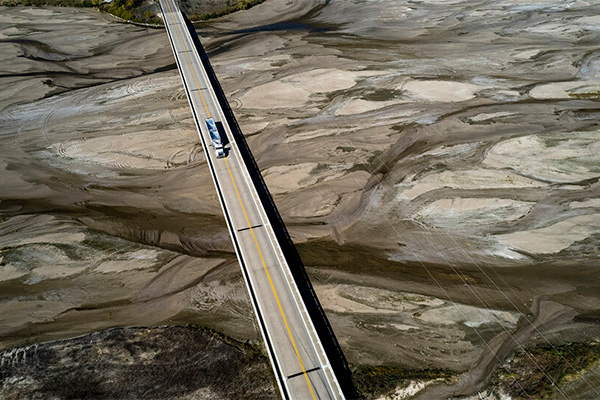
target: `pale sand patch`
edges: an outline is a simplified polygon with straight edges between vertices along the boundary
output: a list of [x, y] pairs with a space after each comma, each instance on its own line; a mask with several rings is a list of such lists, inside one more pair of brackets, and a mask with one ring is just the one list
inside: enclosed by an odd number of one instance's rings
[[463, 397], [461, 397], [461, 400], [483, 400], [481, 399], [490, 400], [514, 400], [510, 396], [500, 391], [499, 392], [495, 386], [490, 389], [484, 389], [478, 392], [474, 395]]
[[427, 310], [420, 315], [421, 320], [429, 323], [436, 324], [449, 325], [454, 324], [458, 321], [469, 327], [477, 328], [482, 325], [489, 324], [500, 324], [509, 327], [514, 327], [522, 314], [515, 312], [501, 311], [484, 309], [456, 303], [443, 307]]
[[[346, 171], [354, 165], [352, 164], [320, 165], [316, 163], [300, 163], [302, 164], [276, 166], [268, 168], [264, 173], [264, 177], [272, 193], [278, 194], [293, 191], [311, 186], [319, 181], [327, 181], [335, 179], [348, 178]], [[339, 182], [337, 186], [343, 186]], [[353, 174], [352, 178], [357, 179]]]
[[522, 254], [510, 249], [506, 246], [496, 242], [495, 245], [491, 244], [489, 245], [487, 250], [483, 253], [486, 254], [504, 258], [514, 260], [526, 260], [529, 258]]
[[572, 99], [574, 94], [583, 95], [587, 93], [596, 93], [600, 91], [600, 81], [573, 81], [571, 82], [557, 82], [539, 85], [532, 89], [528, 94], [533, 98], [542, 100], [547, 99]]
[[338, 285], [338, 291], [341, 296], [352, 299], [366, 305], [376, 308], [386, 309], [398, 311], [409, 311], [424, 307], [436, 307], [446, 304], [443, 300], [437, 298], [424, 296], [417, 294], [402, 292], [397, 292], [389, 290], [363, 286]]
[[497, 168], [511, 168], [525, 175], [542, 180], [561, 183], [577, 181], [593, 178], [600, 175], [600, 131], [593, 131], [589, 132], [572, 132], [564, 134], [548, 136], [531, 135], [507, 140], [500, 143], [489, 150], [482, 164]]
[[25, 8], [20, 10], [21, 13], [24, 13], [36, 16], [47, 16], [60, 15], [60, 13], [56, 13], [53, 11], [48, 9], [40, 8], [36, 8]]
[[[315, 289], [319, 298], [328, 300], [322, 302], [325, 308], [337, 312], [364, 313], [372, 313], [409, 312], [426, 307], [438, 307], [447, 303], [440, 299], [411, 293], [397, 292], [373, 287], [350, 285], [338, 284], [336, 285], [317, 285]], [[400, 330], [407, 330], [415, 327], [408, 325], [403, 325], [396, 328]]]
[[327, 285], [323, 286], [315, 286], [318, 296], [325, 309], [328, 310], [339, 313], [375, 313], [379, 314], [394, 313], [397, 311], [373, 307], [340, 295], [340, 288], [336, 285]]
[[240, 98], [243, 103], [243, 108], [267, 109], [274, 108], [291, 108], [300, 106], [307, 102], [312, 92], [303, 87], [294, 85], [287, 82], [278, 81], [274, 81], [251, 88]]
[[289, 54], [278, 54], [270, 56], [266, 58], [265, 59], [265, 60], [274, 62], [279, 61], [285, 61], [293, 59], [291, 58], [293, 57]]
[[19, 29], [15, 27], [10, 27], [0, 30], [0, 39], [5, 39], [16, 35], [20, 33]]
[[[353, 99], [346, 103], [340, 108], [335, 112], [335, 115], [352, 115], [359, 114], [380, 109], [392, 105], [401, 103], [398, 101], [393, 100], [387, 101], [369, 101], [362, 99]], [[408, 116], [419, 112], [415, 110], [411, 110], [404, 113]], [[405, 116], [403, 115], [399, 115], [395, 114], [395, 116]]]
[[[4, 265], [0, 265], [0, 282], [5, 281], [16, 279], [24, 276], [29, 274], [29, 271], [21, 268], [16, 267], [10, 264], [6, 264]], [[0, 256], [0, 263], [2, 263], [3, 258]]]
[[19, 277], [28, 276], [24, 283], [29, 285], [33, 285], [44, 280], [62, 278], [78, 274], [86, 270], [89, 265], [79, 260], [72, 260], [66, 252], [59, 247], [45, 243], [40, 244], [31, 244], [27, 246], [21, 246], [12, 250], [12, 263], [5, 260], [7, 264], [0, 267], [5, 278], [14, 279]]
[[556, 253], [567, 248], [576, 242], [583, 240], [593, 234], [600, 233], [600, 214], [594, 214], [574, 217], [543, 228], [495, 236], [501, 243], [509, 247], [531, 253], [546, 254]]
[[600, 28], [600, 16], [596, 15], [595, 16], [591, 16], [581, 17], [574, 20], [571, 22], [579, 25], [583, 25], [585, 28], [595, 30], [599, 30]]
[[163, 169], [167, 166], [167, 162], [176, 152], [183, 152], [179, 155], [185, 159], [186, 151], [193, 146], [193, 137], [167, 135], [164, 131], [134, 131], [126, 134], [80, 140], [73, 140], [62, 143], [54, 143], [51, 148], [62, 157], [119, 168], [152, 169]]
[[294, 191], [307, 186], [316, 182], [317, 178], [309, 179], [310, 172], [316, 168], [318, 164], [316, 163], [304, 163], [290, 166], [286, 165], [270, 167], [262, 173], [271, 193], [276, 194], [285, 193], [290, 191]]
[[516, 59], [519, 60], [526, 60], [531, 58], [541, 53], [541, 50], [537, 49], [534, 49], [530, 50], [520, 51], [511, 55], [511, 57]]
[[495, 118], [496, 118], [513, 115], [518, 114], [514, 112], [497, 112], [495, 113], [482, 113], [470, 118], [471, 121], [476, 122], [480, 122]]
[[397, 324], [393, 323], [388, 325], [390, 326], [397, 330], [403, 331], [407, 331], [413, 329], [417, 329], [415, 328], [417, 327], [403, 324]]
[[402, 183], [395, 185], [399, 192], [397, 196], [398, 200], [411, 200], [427, 192], [440, 188], [447, 187], [461, 189], [480, 189], [505, 188], [541, 187], [546, 185], [539, 182], [510, 172], [481, 169], [479, 170], [445, 171], [439, 173], [428, 175], [416, 182]]
[[434, 102], [454, 102], [465, 101], [474, 98], [476, 93], [481, 90], [488, 88], [487, 86], [483, 86], [466, 83], [449, 81], [429, 80], [409, 80], [399, 85], [396, 89], [405, 91], [423, 100]]
[[180, 79], [177, 75], [172, 76], [162, 75], [157, 77], [137, 78], [125, 80], [122, 84], [108, 87], [108, 88], [100, 92], [93, 91], [93, 103], [84, 104], [87, 107], [94, 107], [112, 105], [126, 104], [131, 105], [131, 100], [141, 98], [148, 96], [152, 96], [164, 90], [170, 90], [177, 85], [181, 85]]
[[317, 69], [289, 76], [282, 79], [282, 81], [296, 83], [305, 86], [310, 87], [314, 93], [323, 93], [351, 88], [355, 85], [358, 78], [385, 74], [387, 71], [349, 71], [332, 68]]
[[297, 107], [307, 102], [312, 94], [328, 92], [350, 88], [356, 84], [356, 79], [362, 76], [370, 76], [386, 73], [383, 71], [348, 71], [330, 68], [326, 69], [318, 69], [293, 75], [287, 76], [279, 80], [253, 87], [247, 91], [240, 98], [244, 104], [244, 108], [253, 108], [260, 109]]
[[600, 208], [600, 198], [596, 198], [594, 199], [589, 199], [584, 201], [580, 201], [572, 202], [568, 205], [572, 208]]
[[350, 191], [359, 189], [363, 187], [363, 182], [367, 181], [362, 176], [366, 171], [355, 171], [355, 173], [347, 173], [346, 170], [352, 168], [353, 164], [340, 164], [338, 165], [333, 165], [328, 167], [328, 170], [319, 174], [318, 179], [324, 182], [334, 180], [336, 181], [336, 185], [342, 193], [348, 191], [348, 186], [353, 187]]
[[241, 124], [243, 133], [249, 135], [258, 133], [265, 129], [269, 124], [269, 122], [253, 122], [251, 123], [245, 123]]
[[377, 400], [400, 400], [409, 399], [421, 391], [428, 386], [432, 385], [438, 382], [443, 382], [443, 379], [433, 379], [435, 380], [423, 381], [411, 380], [406, 387], [397, 387], [393, 394], [378, 398]]
[[243, 69], [253, 71], [265, 71], [271, 69], [275, 69], [279, 67], [273, 66], [271, 62], [267, 61], [254, 61], [242, 62], [241, 63], [239, 59], [238, 62], [232, 61], [231, 60], [230, 65], [237, 69]]
[[442, 300], [437, 298], [420, 296], [415, 298], [414, 294], [410, 300], [410, 301], [415, 304], [420, 305], [431, 307], [440, 306], [446, 303]]
[[290, 206], [286, 208], [287, 213], [292, 217], [311, 218], [329, 215], [334, 209], [339, 198], [338, 194], [330, 192], [327, 192], [316, 190], [306, 195], [298, 196], [298, 199]]
[[111, 273], [150, 268], [155, 264], [160, 253], [155, 250], [147, 249], [141, 249], [128, 254], [126, 259], [122, 259], [108, 260], [100, 264], [95, 270], [102, 273]]
[[365, 171], [356, 171], [348, 173], [342, 170], [339, 170], [334, 172], [326, 171], [319, 176], [310, 177], [311, 180], [320, 180], [327, 181], [335, 179], [335, 191], [323, 188], [323, 184], [328, 186], [328, 182], [307, 188], [297, 195], [292, 197], [286, 198], [281, 200], [281, 208], [285, 210], [286, 216], [303, 218], [310, 217], [324, 216], [330, 214], [339, 204], [343, 204], [347, 199], [351, 199], [353, 195], [358, 195], [358, 191], [365, 185], [371, 175]]
[[[0, 237], [2, 237], [3, 248], [17, 247], [30, 244], [58, 244], [80, 242], [86, 238], [85, 233], [79, 231], [80, 227], [73, 223], [64, 221], [48, 215], [18, 215], [0, 222]], [[19, 234], [22, 230], [25, 234]]]
[[526, 202], [497, 198], [454, 198], [450, 199], [441, 199], [427, 205], [412, 216], [418, 219], [423, 219], [429, 223], [443, 227], [459, 227], [462, 225], [471, 225], [476, 221], [478, 226], [499, 223], [506, 221], [514, 221], [529, 213], [531, 209], [535, 206], [536, 202]]
[[115, 273], [127, 271], [143, 269], [152, 267], [154, 263], [152, 262], [141, 262], [138, 260], [109, 260], [102, 263], [94, 270], [101, 273]]

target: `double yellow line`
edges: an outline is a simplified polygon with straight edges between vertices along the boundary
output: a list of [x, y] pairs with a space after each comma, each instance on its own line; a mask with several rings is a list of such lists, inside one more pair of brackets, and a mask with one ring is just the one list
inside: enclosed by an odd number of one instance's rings
[[[249, 219], [234, 178], [228, 163], [227, 158], [224, 158], [229, 174], [248, 226], [252, 236], [263, 266], [284, 323], [288, 334], [301, 368], [307, 384], [309, 388], [312, 398], [316, 400], [316, 396], [300, 355], [286, 317], [282, 307], [276, 290], [267, 267], [261, 250]], [[207, 114], [210, 119], [211, 115], [209, 111], [191, 62], [188, 53], [185, 52], [188, 63], [193, 76]], [[181, 33], [176, 24], [175, 27], [183, 47], [185, 48], [184, 42]], [[174, 14], [171, 8], [169, 0], [166, 0], [167, 5], [172, 16]], [[166, 16], [164, 16], [166, 25]]]

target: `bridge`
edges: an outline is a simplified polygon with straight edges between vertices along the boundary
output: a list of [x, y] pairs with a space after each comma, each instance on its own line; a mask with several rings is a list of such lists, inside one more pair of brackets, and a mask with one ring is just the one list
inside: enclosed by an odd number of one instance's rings
[[[171, 45], [212, 177], [248, 291], [262, 337], [270, 359], [279, 389], [284, 399], [343, 399], [344, 395], [290, 268], [266, 210], [236, 140], [232, 140], [233, 134], [186, 22], [175, 0], [160, 0], [163, 18]], [[221, 136], [226, 139], [226, 158], [217, 158], [205, 123], [206, 118], [212, 118]]]

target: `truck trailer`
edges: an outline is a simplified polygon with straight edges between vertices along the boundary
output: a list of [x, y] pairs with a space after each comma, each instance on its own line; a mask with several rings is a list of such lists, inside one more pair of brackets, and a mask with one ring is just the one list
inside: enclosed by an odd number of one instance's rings
[[213, 118], [206, 118], [205, 121], [211, 140], [212, 145], [215, 150], [216, 156], [218, 158], [225, 158], [226, 156], [221, 138]]

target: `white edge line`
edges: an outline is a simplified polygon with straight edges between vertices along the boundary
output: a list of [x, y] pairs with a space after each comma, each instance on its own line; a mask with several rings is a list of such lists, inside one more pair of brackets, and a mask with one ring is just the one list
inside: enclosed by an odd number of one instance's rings
[[[276, 363], [271, 363], [272, 368], [281, 393], [291, 393], [287, 384], [280, 362], [275, 350], [275, 346], [269, 346], [270, 340], [267, 338], [271, 336], [268, 330], [268, 326], [265, 322], [264, 327], [258, 320], [259, 329], [269, 355], [276, 360]], [[258, 300], [256, 302], [252, 301], [253, 295], [251, 290], [251, 286], [253, 287], [250, 274], [243, 274], [242, 274], [244, 278], [254, 312], [259, 315], [264, 319], [264, 314]], [[166, 28], [168, 34], [171, 39], [169, 41], [174, 54], [176, 61], [180, 66], [180, 77], [184, 86], [187, 86], [183, 74], [183, 70], [176, 50], [172, 42], [171, 31], [167, 26], [168, 22], [163, 9], [163, 14]], [[208, 150], [201, 128], [196, 118], [194, 118], [195, 124], [199, 135], [203, 145], [207, 162], [213, 162], [207, 159], [211, 157]], [[234, 246], [236, 250], [236, 254], [240, 263], [240, 267], [243, 268], [242, 265], [246, 265], [243, 261], [243, 255], [242, 246]], [[233, 241], [239, 243], [234, 236], [234, 231], [233, 222], [225, 218], [228, 225], [230, 225], [229, 233]], [[221, 201], [219, 202], [221, 206], [224, 215], [228, 215], [226, 209], [226, 201], [225, 196], [218, 196]], [[211, 168], [211, 178], [218, 191], [220, 187], [215, 173], [214, 175]], [[193, 113], [195, 110], [192, 101], [186, 89], [186, 97]], [[286, 389], [285, 392], [281, 386], [282, 382]], [[195, 50], [195, 46], [191, 45], [194, 42], [190, 42], [191, 47]], [[242, 255], [237, 252], [238, 247]], [[276, 365], [278, 366], [280, 371], [276, 370]], [[211, 81], [206, 81], [209, 86]], [[161, 4], [163, 0], [159, 0]], [[200, 69], [204, 70], [200, 65]], [[281, 379], [277, 378], [281, 375]], [[176, 12], [179, 12], [178, 7]], [[190, 65], [190, 70], [193, 68]]]

